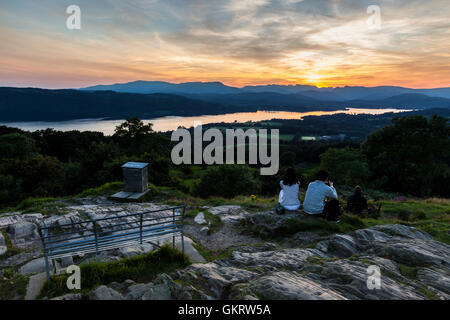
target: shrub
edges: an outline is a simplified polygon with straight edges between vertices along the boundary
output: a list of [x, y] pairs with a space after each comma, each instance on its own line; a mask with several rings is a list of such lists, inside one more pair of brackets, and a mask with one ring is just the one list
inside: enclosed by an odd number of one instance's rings
[[246, 195], [260, 193], [261, 189], [261, 182], [255, 176], [255, 171], [245, 165], [221, 165], [207, 168], [197, 187], [196, 193], [201, 197], [216, 196], [221, 196], [227, 198], [232, 198], [238, 195]]
[[348, 147], [344, 148], [330, 148], [320, 156], [321, 162], [321, 168], [330, 171], [330, 179], [340, 184], [346, 184], [351, 186], [360, 185], [365, 185], [370, 174], [368, 166], [362, 155], [358, 149], [352, 149]]

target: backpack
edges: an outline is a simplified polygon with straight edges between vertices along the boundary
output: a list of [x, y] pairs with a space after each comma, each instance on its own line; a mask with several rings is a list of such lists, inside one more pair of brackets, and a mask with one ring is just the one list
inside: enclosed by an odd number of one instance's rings
[[280, 215], [285, 213], [285, 208], [279, 203], [275, 206], [275, 210], [276, 214], [279, 214]]

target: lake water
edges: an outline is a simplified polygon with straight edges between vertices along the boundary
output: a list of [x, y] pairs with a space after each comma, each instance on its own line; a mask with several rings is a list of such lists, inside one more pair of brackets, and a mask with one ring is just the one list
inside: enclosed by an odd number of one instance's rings
[[[194, 126], [195, 123], [207, 124], [214, 123], [230, 123], [237, 122], [242, 123], [250, 121], [260, 121], [276, 119], [301, 119], [306, 116], [316, 116], [331, 115], [340, 113], [351, 114], [370, 114], [375, 115], [393, 112], [397, 113], [411, 110], [389, 109], [390, 108], [379, 109], [365, 109], [349, 108], [345, 110], [329, 111], [295, 112], [277, 111], [264, 111], [250, 112], [234, 113], [218, 115], [210, 115], [186, 117], [165, 117], [149, 120], [144, 120], [145, 123], [153, 122], [153, 130], [161, 132], [175, 130], [180, 126], [188, 128]], [[78, 120], [55, 122], [27, 122], [5, 123], [0, 123], [2, 125], [6, 125], [10, 127], [16, 127], [28, 131], [33, 131], [51, 128], [60, 131], [69, 131], [73, 130], [86, 131], [97, 131], [102, 132], [107, 135], [113, 134], [116, 127], [125, 120], [84, 119]]]

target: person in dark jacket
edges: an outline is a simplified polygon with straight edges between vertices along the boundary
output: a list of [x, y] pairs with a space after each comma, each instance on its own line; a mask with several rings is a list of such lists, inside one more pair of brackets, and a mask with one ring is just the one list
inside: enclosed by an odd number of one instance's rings
[[362, 190], [360, 186], [356, 186], [355, 189], [354, 194], [350, 196], [347, 200], [347, 212], [353, 213], [358, 215], [362, 214], [364, 210], [367, 210], [367, 201], [363, 195], [362, 194]]

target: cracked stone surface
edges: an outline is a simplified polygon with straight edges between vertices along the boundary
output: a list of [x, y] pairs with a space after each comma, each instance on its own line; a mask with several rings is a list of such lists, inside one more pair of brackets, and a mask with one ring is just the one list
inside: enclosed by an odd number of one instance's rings
[[[178, 299], [320, 299], [399, 299], [450, 299], [450, 246], [434, 240], [431, 235], [412, 227], [401, 225], [383, 225], [359, 230], [346, 234], [334, 234], [330, 236], [322, 236], [309, 232], [299, 232], [282, 243], [270, 243], [259, 237], [243, 234], [238, 230], [242, 222], [275, 228], [294, 215], [277, 216], [268, 211], [252, 213], [235, 204], [202, 208], [221, 218], [222, 224], [219, 229], [208, 232], [200, 231], [206, 226], [188, 222], [185, 227], [186, 241], [199, 255], [192, 265], [171, 274], [162, 273], [149, 283], [136, 283], [130, 280], [103, 285], [86, 294], [68, 294], [56, 299], [67, 300], [91, 299], [96, 300], [117, 300], [130, 299], [137, 300]], [[0, 215], [0, 228], [17, 248], [22, 249], [16, 254], [0, 259], [0, 271], [12, 267], [27, 275], [36, 275], [43, 271], [43, 262], [39, 236], [37, 230], [40, 224], [57, 226], [63, 230], [67, 228], [64, 224], [111, 216], [118, 217], [122, 222], [132, 225], [138, 223], [135, 219], [125, 216], [131, 213], [168, 208], [166, 205], [152, 203], [136, 204], [116, 203], [103, 199], [79, 199], [67, 205], [61, 215], [45, 216], [40, 213], [23, 214], [15, 212]], [[99, 261], [113, 261], [155, 250], [151, 244], [144, 244], [102, 252]], [[209, 250], [217, 251], [233, 249], [232, 253], [220, 259], [207, 262], [193, 247], [194, 242]], [[379, 266], [381, 285], [380, 289], [368, 289], [368, 266]], [[90, 224], [79, 225], [79, 231], [88, 237], [91, 233], [85, 230]], [[75, 256], [72, 262], [89, 261], [93, 257], [87, 255], [81, 258]], [[6, 249], [6, 239], [0, 234], [0, 253]], [[105, 229], [112, 228], [107, 222], [99, 222], [100, 226]], [[413, 270], [411, 274], [402, 272], [406, 268]], [[72, 261], [61, 261], [65, 266]]]

